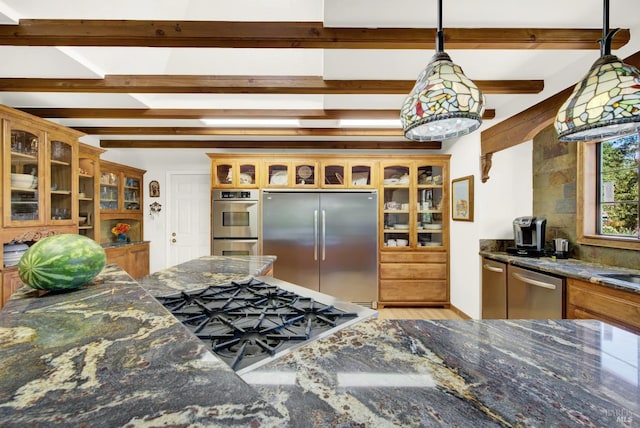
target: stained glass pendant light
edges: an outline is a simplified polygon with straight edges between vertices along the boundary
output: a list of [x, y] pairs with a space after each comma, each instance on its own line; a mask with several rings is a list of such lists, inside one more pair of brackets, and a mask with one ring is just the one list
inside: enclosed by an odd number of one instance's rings
[[556, 117], [555, 125], [560, 142], [601, 140], [633, 134], [640, 131], [640, 73], [638, 69], [624, 63], [616, 56], [611, 54], [611, 42], [617, 30], [609, 31], [609, 0], [604, 0], [603, 38], [599, 41], [601, 48], [601, 56], [592, 66], [584, 78], [576, 85], [572, 94], [561, 107]]
[[400, 112], [400, 117], [406, 139], [417, 141], [440, 141], [465, 135], [475, 130], [481, 125], [485, 102], [483, 94], [473, 82], [465, 76], [462, 70], [458, 65], [454, 64], [448, 54], [444, 52], [444, 35], [442, 27], [442, 0], [438, 0], [438, 27], [436, 37], [436, 52], [427, 66], [418, 77], [415, 85], [411, 92], [405, 100]]

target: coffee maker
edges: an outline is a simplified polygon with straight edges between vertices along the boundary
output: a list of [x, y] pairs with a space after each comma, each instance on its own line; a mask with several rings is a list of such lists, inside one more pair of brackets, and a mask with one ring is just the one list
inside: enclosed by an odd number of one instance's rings
[[523, 217], [519, 217], [513, 220], [514, 241], [516, 246], [507, 248], [507, 253], [523, 256], [538, 257], [544, 255], [546, 218], [542, 217], [527, 216]]

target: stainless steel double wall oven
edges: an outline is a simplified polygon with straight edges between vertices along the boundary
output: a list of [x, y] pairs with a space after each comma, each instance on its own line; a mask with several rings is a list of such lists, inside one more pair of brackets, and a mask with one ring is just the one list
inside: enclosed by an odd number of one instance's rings
[[260, 191], [256, 189], [245, 189], [241, 190], [213, 190], [212, 197], [212, 233], [213, 237], [212, 250], [212, 255], [259, 255], [260, 250], [259, 243], [260, 212], [259, 201]]

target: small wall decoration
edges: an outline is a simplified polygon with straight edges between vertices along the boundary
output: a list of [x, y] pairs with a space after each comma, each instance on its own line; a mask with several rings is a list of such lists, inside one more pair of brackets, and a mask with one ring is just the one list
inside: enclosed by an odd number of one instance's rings
[[149, 193], [150, 197], [159, 197], [160, 195], [160, 186], [158, 182], [159, 181], [154, 180], [149, 183]]
[[474, 221], [474, 189], [473, 185], [474, 181], [474, 176], [472, 175], [452, 180], [452, 196], [451, 201], [452, 219], [459, 221]]

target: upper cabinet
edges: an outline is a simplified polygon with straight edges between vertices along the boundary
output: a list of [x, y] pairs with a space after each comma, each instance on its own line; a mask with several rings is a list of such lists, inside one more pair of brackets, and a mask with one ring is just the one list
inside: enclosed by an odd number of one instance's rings
[[47, 126], [36, 121], [27, 120], [17, 113], [13, 115], [2, 109], [0, 113], [3, 117], [2, 121], [3, 187], [3, 226], [11, 228], [20, 227], [57, 226], [74, 226], [77, 220], [77, 207], [75, 203], [77, 190], [77, 166], [78, 134], [70, 130], [58, 129], [54, 126]]
[[245, 160], [233, 160], [226, 158], [224, 159], [212, 160], [212, 180], [216, 188], [217, 187], [240, 188], [257, 188], [259, 177], [259, 161]]
[[437, 157], [423, 159], [415, 161], [385, 161], [381, 163], [381, 170], [383, 175], [381, 200], [382, 208], [383, 226], [381, 236], [381, 246], [386, 249], [442, 248], [448, 245], [447, 241], [448, 231], [447, 206], [448, 193], [445, 185], [447, 178], [447, 162]]
[[377, 176], [377, 167], [378, 161], [373, 159], [363, 159], [359, 156], [328, 156], [314, 155], [307, 157], [280, 155], [258, 155], [248, 158], [242, 155], [232, 154], [207, 154], [211, 159], [212, 188], [279, 188], [302, 189], [374, 189], [378, 187]]
[[100, 211], [103, 213], [117, 213], [138, 214], [142, 214], [143, 184], [143, 178], [145, 171], [136, 168], [101, 160], [99, 164], [100, 172], [99, 189]]

